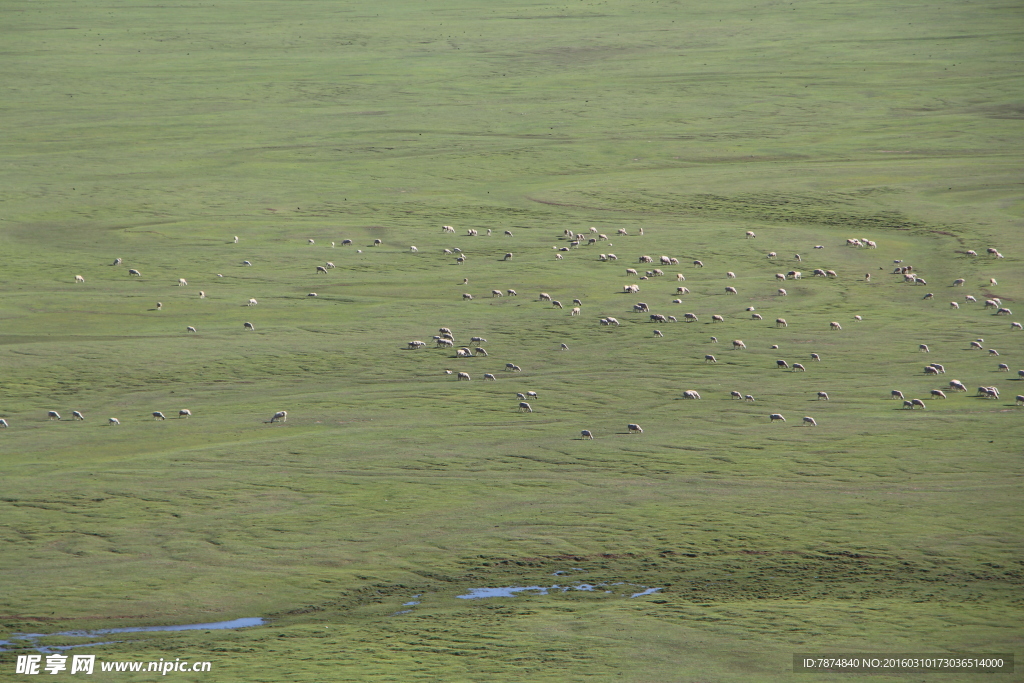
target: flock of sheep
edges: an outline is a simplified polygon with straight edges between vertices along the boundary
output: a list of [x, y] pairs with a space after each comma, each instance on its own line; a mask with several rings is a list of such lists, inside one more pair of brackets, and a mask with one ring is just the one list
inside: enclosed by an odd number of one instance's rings
[[[481, 337], [471, 337], [471, 346], [456, 347], [455, 337], [449, 328], [443, 326], [432, 339], [436, 348], [455, 349], [456, 358], [489, 356], [483, 345], [487, 340]], [[565, 230], [562, 236], [569, 246], [554, 247], [556, 259], [561, 260], [564, 254], [583, 245], [593, 245], [609, 240], [607, 236], [590, 227], [590, 235]], [[892, 274], [901, 276], [904, 282], [911, 285], [928, 284], [911, 267], [896, 259]], [[673, 323], [679, 321], [676, 316], [651, 312], [648, 303], [638, 302], [633, 305], [633, 313], [647, 313], [652, 323]], [[659, 267], [646, 270], [642, 276], [636, 268], [625, 268], [626, 276], [649, 282], [666, 274]], [[893, 390], [890, 398], [902, 400], [904, 409], [927, 408], [921, 398], [907, 399], [900, 390]], [[994, 308], [996, 316], [1013, 315], [997, 296], [985, 300], [984, 308]], [[538, 397], [535, 391], [517, 393], [519, 412], [532, 413], [534, 407], [525, 399]], [[846, 247], [872, 249], [878, 247], [874, 241], [861, 238], [846, 239]], [[806, 371], [804, 364], [778, 359], [775, 365], [780, 369]], [[979, 386], [977, 396], [998, 399], [1000, 390], [993, 386]], [[774, 275], [777, 281], [800, 280], [804, 273], [794, 270]], [[546, 292], [541, 292], [538, 299], [562, 310], [564, 305]], [[940, 363], [932, 363], [924, 367], [925, 375], [937, 375], [946, 372]], [[831, 279], [839, 277], [835, 271], [815, 268], [811, 276]], [[444, 249], [444, 254], [455, 256], [457, 263], [465, 263], [466, 257], [459, 248]], [[948, 391], [967, 392], [966, 385], [955, 379], [948, 382]], [[490, 298], [519, 296], [516, 291], [493, 289]], [[469, 372], [445, 370], [458, 381], [471, 381]], [[678, 258], [663, 255], [657, 261], [661, 266], [679, 265]], [[625, 294], [639, 294], [641, 284], [631, 283], [622, 286]], [[751, 402], [756, 401], [752, 395], [731, 391], [730, 398]], [[580, 299], [574, 299], [570, 316], [580, 316], [583, 304]], [[287, 421], [288, 411], [277, 411], [268, 423]], [[600, 325], [619, 326], [620, 322], [614, 317], [606, 316], [599, 319]], [[420, 339], [407, 342], [409, 350], [425, 348], [428, 344]], [[702, 397], [696, 390], [685, 390], [681, 398], [698, 400]], [[316, 274], [325, 274], [336, 265], [329, 261], [322, 266], [316, 266]], [[602, 262], [618, 261], [618, 255], [603, 252], [598, 258]], [[642, 428], [635, 423], [628, 423], [626, 433], [643, 434]], [[694, 313], [688, 312], [681, 315], [684, 322], [697, 322], [700, 318]], [[656, 259], [646, 254], [638, 257], [639, 264], [654, 264]], [[738, 339], [731, 342], [733, 350], [746, 350], [746, 342]], [[522, 372], [518, 365], [508, 362], [503, 370], [511, 373]], [[930, 391], [930, 398], [945, 399], [946, 395], [940, 388]], [[770, 413], [769, 422], [786, 422], [785, 417], [779, 413]], [[970, 343], [970, 349], [983, 350], [984, 339], [978, 339]], [[753, 320], [761, 320], [762, 316], [751, 306], [746, 309]], [[675, 286], [675, 294], [679, 296], [691, 293], [686, 286]], [[816, 420], [810, 416], [803, 416], [802, 425], [817, 426]], [[829, 321], [829, 330], [838, 332], [843, 328], [838, 321]], [[72, 412], [72, 421], [85, 421], [84, 415], [78, 410]], [[62, 420], [58, 411], [48, 411], [47, 420]], [[990, 247], [987, 252], [990, 257], [1001, 259], [1004, 255]], [[707, 353], [703, 360], [709, 364], [717, 364], [717, 357]], [[180, 409], [178, 419], [192, 417], [190, 409]], [[594, 439], [592, 430], [581, 430], [581, 439]], [[967, 279], [959, 278], [951, 282], [953, 287], [964, 287]], [[783, 318], [776, 318], [775, 327], [788, 327], [788, 322]], [[738, 289], [730, 285], [723, 288], [726, 294], [738, 294]], [[129, 268], [129, 277], [142, 277], [139, 269]], [[152, 418], [158, 420], [167, 419], [161, 411], [153, 411]], [[818, 400], [830, 400], [826, 391], [817, 391]], [[483, 373], [483, 380], [497, 381], [494, 373]], [[965, 295], [965, 304], [978, 303], [975, 296]], [[713, 314], [710, 322], [724, 322], [724, 316]], [[919, 351], [926, 353], [932, 352], [927, 344], [919, 344]], [[699, 260], [692, 260], [693, 268], [704, 268], [704, 263]], [[1010, 372], [1009, 364], [999, 363], [998, 370]], [[767, 252], [767, 258], [772, 261], [778, 259], [777, 252]], [[1011, 330], [1023, 330], [1021, 323], [1011, 322]], [[185, 278], [178, 278], [177, 287], [189, 286]], [[779, 287], [775, 296], [788, 296], [788, 291]], [[1024, 406], [1024, 395], [1017, 395], [1015, 404]], [[455, 233], [453, 226], [443, 226], [443, 233]], [[675, 282], [686, 281], [685, 274], [677, 273]], [[259, 301], [250, 297], [246, 306], [257, 306]], [[85, 283], [85, 277], [75, 274], [75, 283]], [[654, 337], [664, 337], [661, 329], [653, 329]], [[111, 425], [121, 424], [117, 418], [111, 417], [107, 422]], [[810, 353], [811, 361], [821, 361], [819, 354]], [[745, 239], [757, 238], [754, 232], [746, 231]], [[965, 256], [978, 257], [977, 251], [967, 250]], [[478, 236], [478, 230], [469, 229], [466, 236]], [[730, 271], [725, 274], [726, 279], [736, 279], [736, 274]], [[996, 349], [987, 349], [990, 356], [1000, 356]], [[463, 300], [473, 300], [472, 294], [463, 292]], [[244, 322], [243, 329], [254, 330], [252, 323]], [[507, 261], [514, 257], [510, 251], [500, 260]], [[625, 228], [618, 230], [617, 236], [628, 236]], [[186, 333], [196, 333], [196, 327], [187, 326]], [[0, 428], [8, 427], [7, 421], [0, 418]], [[804, 258], [794, 253], [793, 259], [800, 263]], [[923, 299], [934, 299], [934, 293], [926, 293]], [[1018, 378], [1024, 381], [1024, 370], [1018, 370]], [[863, 281], [870, 281], [872, 273], [865, 273]], [[111, 265], [118, 266], [123, 260], [118, 257]], [[951, 308], [959, 309], [959, 302], [952, 301]], [[682, 298], [674, 298], [672, 304], [682, 303]], [[380, 246], [383, 241], [376, 239], [373, 246]], [[824, 245], [814, 245], [815, 250], [824, 249]], [[566, 352], [569, 347], [563, 343], [560, 348]], [[345, 239], [341, 244], [348, 245], [353, 241]], [[417, 254], [417, 247], [411, 246], [410, 251]], [[990, 278], [989, 285], [996, 284], [995, 278]], [[199, 298], [205, 298], [205, 292], [199, 291]], [[157, 302], [156, 309], [162, 310], [162, 303]], [[252, 266], [250, 261], [242, 261], [243, 265]], [[861, 321], [863, 317], [856, 315], [853, 320]], [[512, 237], [511, 231], [505, 231], [505, 236]], [[717, 337], [711, 337], [712, 343], [717, 343]], [[240, 242], [236, 235], [234, 243]]]

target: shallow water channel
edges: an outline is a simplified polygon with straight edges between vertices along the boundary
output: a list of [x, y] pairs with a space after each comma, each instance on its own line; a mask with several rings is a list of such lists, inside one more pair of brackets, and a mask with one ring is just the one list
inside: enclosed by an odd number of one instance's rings
[[[90, 630], [79, 630], [65, 631], [48, 634], [34, 633], [14, 633], [6, 640], [0, 640], [0, 652], [10, 651], [28, 646], [42, 652], [108, 644], [119, 641], [107, 641], [55, 646], [42, 646], [37, 644], [40, 639], [50, 637], [83, 638], [95, 638], [115, 634], [143, 632], [159, 632], [197, 630], [212, 630], [245, 628], [265, 624], [264, 619], [256, 617], [220, 622], [180, 625], [132, 627]], [[10, 648], [14, 645], [22, 645], [18, 648]]]

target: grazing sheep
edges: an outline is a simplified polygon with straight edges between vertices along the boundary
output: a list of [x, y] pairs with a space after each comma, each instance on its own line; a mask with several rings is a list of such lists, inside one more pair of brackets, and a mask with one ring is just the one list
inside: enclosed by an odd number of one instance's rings
[[352, 244], [352, 240], [350, 239], [343, 239], [341, 243], [343, 246]]
[[978, 394], [988, 398], [999, 399], [999, 392], [997, 388], [993, 387], [979, 387]]
[[509, 260], [514, 257], [512, 256], [514, 255], [510, 252], [509, 252], [504, 255], [502, 260], [505, 261]]
[[732, 345], [733, 349], [745, 349], [747, 348], [745, 344], [742, 340], [733, 340]]
[[683, 317], [686, 322], [695, 322], [699, 321], [698, 316], [692, 313], [685, 313]]
[[538, 393], [534, 391], [527, 391], [526, 393], [527, 397], [532, 398], [538, 398]]
[[465, 300], [472, 300], [473, 298], [472, 294], [468, 293], [463, 293], [461, 297]]
[[562, 259], [562, 255], [560, 254], [555, 254], [555, 260], [557, 261], [561, 261]]
[[934, 298], [934, 294], [932, 293], [928, 293], [922, 298], [926, 300]]
[[717, 363], [717, 362], [716, 358], [712, 355], [708, 354], [709, 355], [705, 355], [704, 359], [705, 363]]
[[57, 411], [49, 411], [48, 414], [48, 419], [51, 420], [55, 420], [59, 421], [62, 419], [60, 415]]
[[[826, 273], [824, 269], [815, 269], [813, 270], [812, 275], [816, 277], [826, 277]], [[870, 275], [867, 276], [870, 277]]]
[[627, 424], [627, 429], [629, 433], [643, 433], [643, 429], [639, 425], [634, 423]]
[[820, 358], [819, 354], [815, 353], [811, 353], [811, 360], [820, 362], [821, 358]]
[[458, 348], [456, 352], [457, 357], [465, 357], [467, 358], [472, 356], [472, 352], [467, 348]]
[[113, 417], [109, 418], [108, 423], [110, 425], [119, 425], [120, 423], [118, 419]]
[[776, 350], [779, 349], [779, 346], [777, 345], [774, 345], [770, 346], [771, 351], [772, 350]]
[[552, 306], [559, 309], [563, 309], [561, 302], [556, 300], [552, 300], [551, 302]]
[[806, 368], [801, 364], [796, 362], [792, 365], [792, 369], [795, 373], [795, 371], [806, 371]]
[[924, 373], [927, 375], [935, 375], [939, 374], [938, 369], [930, 365], [924, 367]]
[[157, 302], [156, 305], [156, 309], [158, 310], [162, 310], [162, 304], [161, 302]]
[[782, 318], [777, 318], [775, 322], [776, 327], [788, 327], [788, 324], [786, 320]]
[[750, 239], [756, 237], [755, 233], [751, 231], [747, 231], [746, 234], [746, 239]]
[[84, 283], [85, 281], [84, 277], [80, 275], [75, 275], [75, 282], [78, 283]]
[[982, 344], [978, 341], [973, 341], [971, 342], [970, 343], [970, 348], [973, 349], [977, 348], [979, 350], [983, 348]]
[[713, 343], [718, 343], [718, 341], [717, 337], [711, 335], [710, 340]]
[[779, 414], [769, 414], [770, 422], [781, 421], [785, 422], [786, 421], [783, 415]]
[[545, 300], [550, 302], [552, 300], [550, 295], [546, 293], [542, 292], [541, 292], [539, 296], [539, 300], [544, 301], [546, 301]]
[[817, 400], [823, 400], [828, 401], [829, 399], [827, 392], [822, 391], [818, 391], [817, 394]]
[[989, 299], [984, 302], [984, 308], [988, 308], [990, 307], [994, 308], [998, 308], [998, 302], [994, 299]]
[[787, 361], [781, 359], [776, 361], [777, 367], [779, 369], [788, 369], [789, 367]]
[[442, 226], [442, 231], [448, 233], [454, 233], [455, 231], [454, 227], [445, 225]]
[[8, 428], [9, 425], [5, 419], [0, 419], [0, 428]]
[[312, 245], [316, 243], [315, 242], [313, 239], [308, 239], [308, 244]]
[[528, 402], [523, 401], [519, 403], [518, 408], [518, 412], [528, 412], [532, 413], [533, 412], [532, 408]]
[[1022, 326], [1022, 324], [1018, 322], [1012, 322], [1011, 325], [1011, 330], [1016, 329], [1024, 330], [1024, 326]]
[[902, 409], [909, 409], [913, 410], [914, 405], [912, 401], [908, 400], [904, 400], [902, 405]]
[[[1024, 395], [1016, 395], [1015, 405], [1020, 406], [1024, 405]], [[7, 426], [5, 422], [3, 426]]]
[[476, 355], [480, 355], [486, 357], [488, 356], [487, 350], [481, 347], [475, 347], [474, 350], [474, 354]]
[[964, 392], [968, 391], [966, 387], [961, 381], [954, 379], [949, 382], [949, 388], [953, 391]]
[[728, 286], [725, 289], [726, 294], [738, 294], [736, 287]]
[[635, 269], [631, 268], [627, 268], [626, 271], [627, 276], [629, 275], [633, 275], [638, 276], [638, 271]]
[[158, 411], [153, 411], [152, 415], [154, 419], [164, 420], [166, 419], [162, 412]]
[[201, 299], [207, 298], [204, 291], [200, 291], [199, 294]]
[[775, 252], [770, 252], [767, 254], [767, 258], [769, 259], [773, 259], [777, 258], [777, 253]]
[[463, 380], [470, 381], [471, 379], [470, 375], [468, 373], [464, 372], [458, 372], [457, 375], [457, 381]]
[[244, 260], [243, 262], [243, 266], [252, 266], [251, 262], [247, 260]]
[[1007, 372], [1011, 371], [1008, 365], [1003, 363], [999, 363], [1001, 364], [998, 364], [998, 370], [1000, 371]]
[[526, 395], [525, 394], [521, 392], [517, 392], [517, 398], [520, 399], [524, 400], [526, 399]]
[[737, 391], [731, 391], [730, 394], [730, 399], [734, 398], [740, 400], [744, 399], [741, 393]]
[[817, 426], [817, 424], [813, 417], [807, 416], [802, 417], [802, 423], [811, 426]]
[[85, 419], [83, 415], [80, 411], [75, 410], [72, 413], [73, 420], [80, 420], [84, 421]]
[[122, 262], [122, 258], [116, 258], [112, 264], [110, 265], [115, 266], [120, 265]]
[[964, 286], [966, 281], [965, 279], [961, 278], [954, 280], [954, 281], [951, 285], [955, 287], [958, 286]]
[[417, 253], [418, 251], [417, 247], [415, 246], [410, 246], [410, 252], [413, 253]]
[[590, 430], [581, 430], [581, 439], [588, 439], [592, 440], [595, 438]]
[[693, 266], [696, 267], [703, 268], [703, 263], [699, 260], [694, 260], [693, 262]]
[[736, 272], [728, 271], [726, 274], [727, 278], [731, 279], [735, 279], [737, 277], [735, 273]]
[[995, 314], [996, 315], [1012, 315], [1012, 311], [1008, 308], [1002, 307], [1003, 308], [998, 308]]
[[197, 331], [195, 327], [191, 326], [187, 326], [186, 331], [188, 333], [196, 333]]
[[318, 295], [317, 293], [313, 292], [307, 294], [307, 297], [317, 297]]
[[930, 391], [930, 395], [935, 398], [940, 399], [945, 399], [946, 397], [945, 393], [938, 389], [934, 389]]
[[250, 330], [254, 331], [254, 327], [252, 323], [250, 322], [245, 322], [244, 325], [244, 329]]
[[325, 263], [325, 266], [330, 269], [332, 269], [336, 268], [335, 264], [332, 262], [329, 261]]
[[277, 421], [286, 422], [287, 420], [287, 415], [288, 415], [287, 411], [279, 411], [274, 414], [270, 420], [271, 424]]
[[701, 398], [698, 392], [694, 390], [685, 390], [683, 393], [683, 399], [691, 399], [700, 400]]
[[492, 290], [491, 294], [492, 298], [499, 297], [497, 298], [503, 297], [503, 293], [499, 290]]
[[247, 306], [253, 306], [258, 305], [258, 301], [254, 298], [250, 298], [248, 301]]
[[855, 315], [854, 318], [854, 320], [858, 321], [862, 321], [863, 319], [861, 315]]
[[[375, 239], [373, 243], [373, 246], [381, 246], [382, 244], [382, 240], [380, 239]], [[473, 233], [475, 236], [476, 232], [474, 229]]]
[[617, 256], [615, 254], [611, 253], [609, 253], [608, 255], [607, 253], [608, 260], [617, 260]]
[[485, 381], [489, 380], [496, 381], [496, 377], [493, 374], [489, 373], [485, 373], [483, 376], [483, 380]]
[[129, 269], [128, 273], [130, 277], [131, 276], [137, 276], [141, 277], [141, 272], [135, 269]]
[[724, 317], [720, 315], [714, 314], [713, 314], [711, 319], [712, 323], [719, 322], [724, 322]]
[[912, 407], [913, 410], [913, 407], [919, 407], [923, 409], [927, 408], [926, 407], [925, 404], [922, 400], [918, 399], [914, 399], [911, 401]]
[[937, 372], [941, 374], [945, 374], [945, 371], [944, 366], [938, 363], [934, 363], [930, 364]]
[[574, 307], [571, 311], [571, 316], [577, 316], [581, 315], [581, 308], [579, 307]]
[[192, 413], [189, 409], [180, 409], [178, 415], [178, 419], [184, 418], [188, 419], [187, 418], [191, 417]]
[[950, 304], [951, 308], [955, 309], [959, 309], [959, 303], [955, 302], [950, 302]]
[[897, 390], [892, 390], [891, 393], [891, 399], [897, 399], [902, 400], [905, 398], [901, 391]]
[[487, 339], [480, 337], [471, 337], [471, 342], [476, 343], [486, 343]]
[[755, 402], [755, 398], [752, 395], [748, 394], [744, 396], [744, 401]]
[[998, 356], [1000, 355], [997, 350], [993, 349], [989, 349], [988, 352], [989, 356]]
[[508, 289], [506, 292], [508, 296], [516, 297], [517, 296], [517, 292], [516, 291], [512, 289]]
[[755, 313], [751, 315], [751, 319], [756, 320], [761, 320], [763, 319], [761, 315], [756, 313]]
[[802, 272], [792, 270], [787, 273], [787, 277], [791, 279], [797, 280], [798, 279], [802, 279]]
[[930, 351], [929, 347], [925, 344], [920, 344], [919, 347], [919, 351], [922, 352], [929, 353]]
[[656, 337], [664, 337], [663, 333], [659, 330], [655, 329], [654, 331], [653, 329], [653, 335]]
[[834, 322], [830, 322], [830, 329], [836, 331], [838, 331], [842, 329], [840, 323], [833, 321]]
[[991, 285], [996, 285], [998, 284], [995, 278], [990, 278], [989, 283]]
[[800, 254], [794, 254], [794, 258], [799, 262], [803, 261], [802, 260], [802, 258]]

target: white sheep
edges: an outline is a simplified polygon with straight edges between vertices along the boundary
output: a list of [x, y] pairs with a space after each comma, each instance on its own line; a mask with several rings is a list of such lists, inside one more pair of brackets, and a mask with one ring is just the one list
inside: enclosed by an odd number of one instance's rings
[[270, 423], [273, 423], [277, 421], [286, 422], [288, 414], [287, 411], [282, 410], [275, 413], [270, 419]]
[[243, 266], [252, 266], [252, 264], [250, 261], [246, 260], [243, 261]]
[[693, 266], [696, 267], [703, 268], [704, 264], [699, 260], [694, 260], [693, 262]]
[[254, 331], [254, 327], [252, 323], [250, 322], [244, 322], [243, 327], [244, 325], [244, 329], [250, 330]]
[[0, 428], [8, 428], [9, 425], [5, 419], [0, 419]]
[[463, 293], [462, 296], [463, 300], [472, 300], [473, 298], [472, 294], [468, 293]]
[[830, 329], [836, 331], [838, 331], [842, 329], [840, 323], [833, 321], [834, 322], [830, 322]]
[[312, 292], [307, 294], [307, 297], [318, 297], [318, 294], [314, 292]]
[[627, 424], [627, 429], [629, 433], [643, 433], [643, 429], [639, 425], [634, 423]]
[[195, 327], [191, 326], [187, 326], [186, 328], [186, 332], [189, 333], [196, 333], [197, 331]]
[[199, 297], [202, 299], [205, 299], [206, 297], [205, 292], [201, 290], [199, 293]]
[[726, 286], [725, 289], [726, 294], [738, 294], [738, 292], [736, 288], [731, 286]]
[[811, 353], [811, 360], [815, 361], [820, 362], [821, 359], [819, 354], [815, 353]]
[[699, 400], [702, 398], [697, 391], [693, 390], [685, 390], [683, 393], [683, 399], [692, 399]]
[[781, 359], [776, 361], [777, 367], [779, 369], [788, 369], [789, 367], [787, 361]]
[[786, 320], [782, 318], [777, 318], [775, 322], [776, 327], [788, 327], [788, 324]]
[[544, 301], [546, 301], [545, 300], [550, 302], [552, 300], [550, 295], [547, 293], [541, 292], [539, 295], [539, 300]]
[[708, 354], [709, 355], [705, 355], [704, 359], [705, 363], [717, 363], [717, 362], [716, 358], [712, 355]]
[[827, 392], [823, 391], [818, 391], [817, 394], [817, 400], [823, 400], [828, 401], [829, 399]]
[[131, 276], [136, 276], [141, 277], [141, 272], [135, 269], [129, 269], [128, 273], [130, 277]]
[[110, 265], [115, 266], [120, 265], [122, 262], [122, 258], [116, 258], [112, 264]]
[[970, 343], [970, 348], [973, 349], [977, 348], [979, 350], [983, 348], [982, 341], [984, 340], [976, 340], [971, 342]]
[[108, 423], [110, 425], [120, 425], [120, 423], [118, 419], [114, 417], [110, 417], [112, 418], [109, 418]]
[[192, 413], [189, 409], [180, 409], [178, 415], [178, 419], [184, 418], [188, 419], [187, 418], [191, 417]]
[[74, 420], [80, 420], [84, 421], [85, 419], [83, 414], [79, 411], [76, 410], [72, 412], [73, 421]]
[[503, 297], [503, 293], [499, 290], [492, 290], [491, 294], [492, 298], [498, 297], [497, 298]]
[[62, 419], [60, 415], [57, 411], [49, 411], [48, 414], [48, 419], [51, 420], [55, 420], [59, 421]]
[[78, 283], [83, 283], [85, 282], [85, 278], [83, 276], [79, 275], [75, 275], [75, 282]]
[[755, 233], [751, 231], [747, 231], [746, 234], [746, 239], [750, 239], [756, 237]]
[[[1024, 395], [1017, 395], [1016, 398], [1015, 405], [1020, 406], [1024, 405]], [[6, 422], [5, 424], [2, 426], [6, 426]]]
[[571, 311], [571, 316], [577, 316], [581, 315], [581, 308], [579, 307], [574, 307]]
[[967, 390], [966, 386], [959, 380], [954, 379], [949, 382], [949, 388], [954, 391], [964, 392], [968, 391]]
[[792, 371], [806, 371], [806, 369], [801, 363], [795, 362], [792, 366]]
[[950, 304], [951, 308], [955, 309], [959, 309], [959, 303], [957, 302], [950, 302]]
[[891, 393], [891, 399], [897, 399], [902, 400], [905, 398], [902, 392], [898, 390], [892, 390]]
[[415, 246], [410, 246], [410, 249], [411, 253], [417, 253], [418, 251], [417, 247]]
[[913, 399], [911, 402], [912, 406], [911, 410], [915, 407], [919, 407], [923, 409], [927, 408], [926, 407], [925, 404], [922, 400], [918, 399]]
[[938, 389], [934, 389], [930, 391], [930, 396], [939, 399], [945, 399], [946, 397], [945, 393]]
[[683, 317], [686, 322], [696, 322], [700, 320], [697, 315], [693, 313], [685, 313]]
[[730, 394], [730, 399], [734, 398], [739, 400], [743, 400], [743, 396], [740, 392], [736, 391], [731, 391]]
[[528, 402], [523, 401], [518, 404], [518, 412], [528, 412], [532, 413], [533, 412], [532, 408]]
[[483, 380], [485, 381], [489, 380], [496, 381], [496, 377], [493, 374], [489, 373], [485, 373], [483, 376]]
[[323, 273], [323, 274], [327, 274], [327, 268], [324, 266], [320, 266], [318, 265], [315, 272], [318, 274]]
[[508, 296], [516, 297], [517, 296], [517, 292], [516, 291], [512, 289], [508, 289], [506, 293], [507, 293]]
[[177, 287], [178, 286], [186, 286], [188, 285], [187, 281], [183, 278], [179, 278]]
[[326, 268], [332, 269], [336, 268], [335, 264], [332, 262], [329, 261], [325, 263]]
[[164, 420], [166, 419], [162, 412], [158, 411], [153, 411], [152, 415], [154, 419]]
[[156, 310], [162, 310], [162, 304], [161, 302], [157, 302], [156, 305]]
[[258, 305], [258, 301], [254, 298], [250, 298], [248, 301], [247, 306], [254, 306]]
[[769, 414], [770, 422], [781, 421], [785, 422], [786, 421], [783, 415], [779, 414], [775, 413], [777, 414]]
[[1010, 370], [1008, 364], [1007, 364], [1002, 363], [998, 364], [998, 371], [1009, 372]]
[[505, 261], [509, 260], [513, 258], [513, 254], [510, 252], [506, 252], [502, 260]]
[[808, 416], [804, 416], [802, 420], [802, 423], [811, 426], [817, 426], [817, 424], [813, 417]]
[[1000, 355], [998, 351], [994, 349], [989, 349], [988, 352], [989, 356], [998, 356]]
[[755, 313], [751, 315], [751, 318], [754, 320], [761, 320], [763, 319], [761, 315], [756, 313]]
[[747, 348], [745, 344], [742, 340], [733, 340], [732, 345], [733, 349], [745, 349]]
[[590, 430], [581, 430], [581, 440], [587, 440], [585, 439], [593, 440], [594, 436]]
[[1012, 322], [1011, 325], [1011, 330], [1017, 329], [1022, 330], [1024, 330], [1024, 326], [1022, 326], [1022, 324], [1018, 322]]

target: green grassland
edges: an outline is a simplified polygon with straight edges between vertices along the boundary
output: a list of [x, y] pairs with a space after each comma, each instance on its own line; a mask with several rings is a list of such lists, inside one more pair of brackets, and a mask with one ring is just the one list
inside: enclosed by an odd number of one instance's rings
[[[147, 633], [87, 649], [104, 660], [211, 660], [212, 673], [171, 675], [177, 681], [790, 681], [847, 679], [790, 672], [793, 652], [1022, 652], [1021, 449], [1024, 333], [1015, 330], [1023, 297], [1021, 8], [1015, 3], [577, 1], [564, 3], [395, 0], [374, 5], [340, 0], [143, 4], [13, 0], [4, 6], [0, 145], [0, 634], [211, 622], [261, 615], [269, 625], [240, 631]], [[484, 336], [488, 357], [457, 359], [452, 349], [405, 349], [449, 326], [460, 345]], [[569, 585], [568, 592], [460, 600], [473, 587]], [[565, 228], [588, 235], [592, 225], [609, 240], [559, 253]], [[891, 273], [900, 258], [929, 282], [916, 286]], [[928, 392], [959, 378], [970, 388], [933, 401]], [[927, 410], [903, 410], [890, 391], [926, 400]], [[638, 282], [624, 271], [663, 267], [667, 276]], [[154, 674], [95, 674], [96, 680], [154, 681]], [[26, 680], [0, 651], [0, 680]], [[517, 413], [517, 392], [537, 391], [532, 413]], [[640, 255], [680, 259], [680, 266], [638, 265]], [[1012, 680], [1014, 674], [955, 674], [955, 680]], [[653, 325], [632, 304], [681, 320]], [[996, 316], [983, 300], [997, 297], [1018, 316]], [[848, 237], [876, 240], [877, 250], [844, 246]], [[975, 388], [995, 384], [1001, 399], [975, 397]], [[804, 364], [807, 372], [776, 369], [777, 358]], [[926, 362], [946, 366], [946, 375], [926, 377]]]

